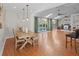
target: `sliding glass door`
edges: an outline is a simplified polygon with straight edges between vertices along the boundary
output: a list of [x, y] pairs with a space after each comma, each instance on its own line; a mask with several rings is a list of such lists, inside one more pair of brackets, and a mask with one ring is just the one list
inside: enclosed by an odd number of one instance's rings
[[43, 18], [38, 18], [38, 32], [44, 32], [48, 30], [48, 20]]
[[47, 18], [43, 18], [35, 17], [35, 32], [39, 32], [52, 31], [53, 29], [57, 29], [58, 24], [58, 20], [49, 19]]
[[53, 20], [52, 18], [52, 29], [56, 29], [58, 25], [57, 22], [57, 20]]
[[45, 32], [51, 30], [52, 30], [52, 20], [50, 19], [45, 18], [41, 18], [35, 17], [35, 32]]

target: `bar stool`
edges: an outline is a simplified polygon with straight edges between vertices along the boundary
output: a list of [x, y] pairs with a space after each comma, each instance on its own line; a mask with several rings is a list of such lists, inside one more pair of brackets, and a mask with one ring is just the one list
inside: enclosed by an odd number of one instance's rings
[[76, 29], [75, 32], [74, 32], [67, 34], [66, 35], [66, 47], [67, 49], [67, 44], [68, 40], [67, 37], [70, 37], [71, 38], [70, 43], [72, 49], [72, 40], [74, 40], [75, 48], [76, 54], [77, 52], [76, 41], [78, 38], [79, 40], [79, 29]]

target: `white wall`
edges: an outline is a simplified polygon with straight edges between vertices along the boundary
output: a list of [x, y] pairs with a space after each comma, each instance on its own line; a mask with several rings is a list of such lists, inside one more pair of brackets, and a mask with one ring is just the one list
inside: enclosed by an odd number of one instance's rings
[[75, 27], [79, 29], [79, 14], [75, 14], [71, 15], [71, 19], [72, 21], [71, 20], [72, 26], [72, 28]]
[[0, 29], [0, 55], [2, 55], [3, 50], [5, 41], [4, 34], [4, 29]]
[[22, 26], [22, 25], [29, 28], [29, 30], [33, 32], [34, 30], [34, 19], [32, 14], [30, 17], [30, 21], [26, 22], [22, 22], [23, 18], [22, 20], [22, 14], [20, 12], [18, 18], [17, 15], [15, 11], [9, 11], [7, 9], [5, 14], [6, 14], [4, 17], [4, 19], [1, 20], [4, 20], [5, 19], [4, 24], [3, 22], [4, 25], [2, 29], [0, 29], [0, 55], [2, 55], [4, 47], [4, 45], [6, 41], [6, 39], [13, 36], [13, 34], [12, 29], [16, 27], [17, 26]]
[[17, 19], [16, 21], [16, 17], [15, 12], [10, 11], [6, 11], [6, 12], [5, 25], [6, 25], [5, 28], [5, 33], [6, 31], [5, 36], [8, 37], [6, 36], [11, 36], [12, 34], [12, 28], [14, 28], [14, 27], [18, 21]]
[[6, 26], [4, 27], [6, 27], [6, 31], [5, 36], [8, 37], [13, 36], [12, 32], [13, 31], [11, 30], [17, 26], [23, 26], [29, 28], [29, 30], [33, 32], [34, 30], [34, 19], [33, 15], [31, 15], [29, 21], [24, 22], [21, 20], [23, 20], [22, 16], [24, 16], [20, 13], [19, 12], [18, 17], [15, 11], [10, 11], [6, 10], [6, 15], [5, 22]]
[[30, 24], [29, 28], [30, 26], [29, 30], [33, 32], [34, 32], [35, 28], [34, 30], [34, 15], [33, 13], [30, 17], [29, 26]]
[[60, 26], [63, 24], [70, 24], [71, 26], [71, 32], [73, 29], [73, 27], [77, 27], [75, 28], [79, 29], [79, 14], [72, 14], [69, 18], [65, 19], [60, 19], [58, 23], [59, 27]]
[[[0, 14], [0, 21], [2, 24], [2, 28], [0, 28], [0, 54], [1, 56], [3, 51], [5, 40], [5, 34], [4, 36], [5, 32], [4, 33], [5, 29], [4, 31], [5, 25], [5, 8], [3, 7], [0, 12], [1, 16]], [[2, 5], [1, 3], [0, 6]]]
[[67, 18], [59, 19], [58, 25], [61, 26], [63, 23], [63, 25], [66, 24], [70, 24], [71, 26], [71, 21], [70, 17]]

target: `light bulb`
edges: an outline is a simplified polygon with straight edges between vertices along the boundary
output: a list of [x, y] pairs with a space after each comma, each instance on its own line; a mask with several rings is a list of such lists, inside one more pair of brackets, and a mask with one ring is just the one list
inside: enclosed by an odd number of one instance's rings
[[12, 7], [15, 9], [16, 9], [16, 7]]
[[27, 21], [30, 19], [26, 18]]

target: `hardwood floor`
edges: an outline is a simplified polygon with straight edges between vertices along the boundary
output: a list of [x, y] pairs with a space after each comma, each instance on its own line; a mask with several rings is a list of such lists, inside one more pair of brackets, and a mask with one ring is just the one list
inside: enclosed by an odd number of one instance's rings
[[70, 44], [68, 44], [68, 48], [66, 50], [65, 45], [65, 38], [66, 40], [65, 35], [66, 33], [62, 31], [57, 30], [53, 30], [53, 31], [46, 32], [38, 33], [39, 39], [39, 46], [32, 47], [30, 44], [27, 44], [25, 48], [21, 50], [14, 50], [14, 39], [12, 38], [6, 40], [8, 41], [6, 41], [3, 53], [3, 56], [74, 56], [79, 55], [78, 53], [77, 55], [74, 49], [74, 45], [73, 43], [73, 48], [70, 47]]

